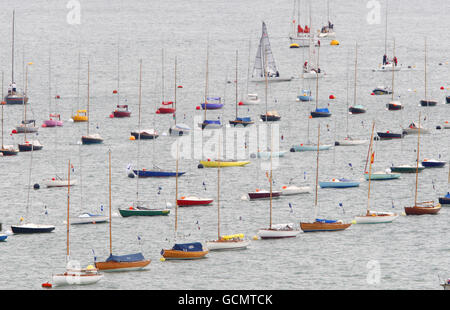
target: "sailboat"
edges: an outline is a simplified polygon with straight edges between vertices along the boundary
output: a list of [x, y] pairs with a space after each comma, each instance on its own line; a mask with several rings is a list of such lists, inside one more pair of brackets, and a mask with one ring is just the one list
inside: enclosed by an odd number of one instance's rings
[[[269, 198], [270, 204], [269, 227], [260, 229], [257, 234], [261, 239], [272, 239], [287, 238], [291, 238], [295, 237], [299, 234], [299, 230], [294, 228], [292, 223], [284, 224], [272, 224], [272, 214], [273, 182], [272, 159], [271, 156], [270, 161], [270, 173], [268, 177], [270, 185]], [[271, 151], [273, 148], [273, 128], [271, 125]]]
[[239, 103], [239, 105], [257, 105], [260, 103], [261, 99], [259, 98], [257, 93], [249, 93], [249, 87], [250, 69], [251, 49], [251, 41], [249, 38], [249, 45], [248, 58], [247, 69], [246, 88], [246, 97], [243, 98]]
[[79, 103], [80, 99], [80, 80], [81, 60], [81, 54], [79, 50], [78, 57], [78, 61], [77, 80], [77, 110], [75, 115], [71, 116], [71, 119], [75, 122], [86, 122], [88, 121], [87, 110], [85, 109], [79, 109], [80, 105]]
[[68, 186], [67, 205], [67, 242], [66, 263], [67, 267], [65, 272], [61, 274], [54, 274], [52, 277], [53, 283], [58, 286], [67, 285], [82, 285], [93, 284], [97, 282], [103, 278], [103, 274], [97, 272], [99, 271], [91, 265], [84, 269], [73, 267], [71, 266], [69, 244], [69, 229], [70, 219], [69, 215], [70, 199], [70, 175], [71, 165], [69, 160], [68, 176], [69, 182]]
[[[15, 149], [13, 145], [4, 145], [4, 105], [7, 103], [4, 101], [1, 102], [2, 118], [2, 140], [0, 152], [2, 155], [3, 156], [10, 156], [17, 155], [19, 152], [19, 150]], [[2, 92], [2, 99], [3, 97], [3, 92], [4, 78], [4, 74], [2, 70], [2, 86], [1, 84]]]
[[[389, 111], [395, 111], [402, 110], [403, 108], [403, 106], [399, 100], [394, 100], [394, 86], [395, 74], [395, 70], [392, 70], [392, 87], [391, 96], [392, 94], [391, 100], [386, 106]], [[394, 39], [393, 46], [393, 54], [395, 58], [395, 41]]]
[[264, 60], [265, 68], [264, 66], [265, 86], [265, 106], [266, 110], [265, 114], [260, 115], [261, 120], [267, 122], [279, 121], [281, 118], [277, 111], [268, 111], [268, 77], [269, 73], [267, 65], [267, 55], [268, 54], [264, 53]]
[[236, 73], [235, 80], [236, 98], [235, 96], [236, 104], [236, 116], [235, 120], [231, 120], [229, 121], [230, 125], [235, 126], [241, 126], [246, 127], [246, 126], [254, 124], [250, 117], [238, 117], [238, 52], [236, 49]]
[[[436, 214], [440, 211], [441, 207], [440, 203], [435, 204], [434, 201], [418, 202], [417, 203], [418, 187], [418, 170], [416, 173], [415, 200], [414, 201], [414, 206], [404, 208], [406, 215], [415, 215], [432, 214]], [[419, 129], [418, 133], [417, 154], [417, 167], [419, 167], [420, 147], [420, 125], [421, 113], [419, 113]]]
[[446, 165], [446, 161], [424, 158], [426, 159], [423, 159], [421, 164], [426, 168], [442, 168]]
[[90, 64], [88, 60], [88, 75], [87, 96], [87, 115], [88, 119], [87, 124], [87, 134], [81, 138], [82, 144], [86, 145], [95, 144], [99, 144], [103, 143], [103, 139], [100, 135], [96, 133], [94, 134], [90, 134], [89, 131], [89, 126], [90, 120], [89, 116], [90, 108], [89, 110], [90, 104]]
[[[303, 68], [303, 79], [312, 79], [321, 78], [325, 76], [325, 72], [320, 69], [320, 40], [318, 40], [316, 46], [313, 42], [314, 38], [314, 34], [310, 36], [309, 51], [309, 60], [304, 63]], [[310, 24], [312, 30], [312, 19], [311, 6], [310, 9]], [[313, 64], [313, 59], [315, 59], [315, 67]], [[317, 45], [317, 56], [316, 53], [316, 47]]]
[[[203, 248], [203, 245], [199, 242], [194, 242], [190, 243], [175, 243], [171, 249], [162, 249], [161, 254], [164, 259], [175, 260], [188, 260], [204, 258], [209, 252], [208, 250]], [[175, 203], [175, 223], [174, 234], [176, 239], [177, 235], [178, 221], [178, 177], [176, 178]], [[177, 153], [176, 170], [178, 173], [179, 153], [179, 148], [177, 142]]]
[[422, 106], [429, 107], [436, 106], [438, 101], [431, 99], [428, 98], [427, 89], [427, 41], [425, 37], [425, 56], [424, 75], [424, 84], [425, 96], [423, 100], [420, 100], [420, 105]]
[[[34, 140], [28, 141], [27, 138], [27, 133], [33, 133], [37, 132], [38, 127], [35, 126], [35, 120], [27, 120], [27, 106], [23, 100], [24, 114], [24, 119], [21, 124], [16, 129], [18, 133], [24, 133], [24, 143], [18, 145], [19, 151], [22, 152], [42, 150], [43, 146], [38, 140]], [[28, 63], [26, 67], [26, 80], [24, 96], [26, 97], [27, 93], [28, 75], [28, 66], [33, 63]], [[29, 127], [28, 124], [33, 124], [33, 126]]]
[[[119, 211], [122, 217], [137, 216], [147, 216], [168, 215], [171, 211], [167, 209], [152, 209], [142, 206], [142, 204], [139, 200], [139, 179], [142, 177], [148, 177], [149, 173], [153, 175], [157, 173], [156, 171], [139, 170], [140, 148], [140, 138], [138, 135], [137, 154], [137, 169], [132, 172], [137, 176], [136, 189], [136, 200], [133, 205], [127, 208], [119, 208]], [[139, 94], [139, 101], [138, 132], [140, 132], [141, 120], [141, 111], [142, 85], [142, 58], [140, 61]], [[175, 174], [175, 176], [178, 176], [178, 170]]]
[[37, 224], [29, 222], [30, 197], [31, 183], [31, 175], [33, 159], [33, 148], [30, 153], [30, 168], [28, 184], [27, 198], [26, 207], [26, 214], [25, 219], [21, 218], [19, 225], [11, 225], [11, 229], [14, 234], [26, 234], [43, 233], [47, 233], [52, 232], [56, 227], [52, 225], [42, 224]]
[[[63, 122], [61, 120], [60, 115], [56, 113], [52, 113], [52, 102], [51, 81], [51, 53], [49, 50], [49, 78], [48, 76], [49, 90], [48, 98], [49, 102], [49, 119], [44, 121], [44, 123], [42, 127], [53, 128], [51, 127], [63, 126]], [[55, 104], [56, 106], [56, 102], [55, 100]], [[56, 96], [55, 99], [57, 98]]]
[[[448, 191], [446, 195], [442, 197], [439, 198], [439, 203], [442, 205], [450, 205], [450, 191]], [[449, 185], [450, 183], [450, 164], [449, 166], [448, 183]]]
[[220, 120], [221, 119], [212, 120], [208, 120], [207, 117], [207, 110], [211, 110], [208, 107], [208, 100], [210, 99], [208, 96], [208, 86], [209, 80], [208, 82], [209, 66], [209, 39], [208, 37], [207, 48], [206, 63], [205, 84], [205, 90], [203, 107], [204, 113], [204, 117], [203, 122], [198, 124], [198, 125], [202, 130], [209, 129], [215, 129], [220, 128], [223, 126]]
[[169, 134], [174, 136], [178, 136], [187, 135], [190, 133], [191, 129], [188, 125], [180, 123], [177, 123], [176, 113], [177, 97], [177, 87], [178, 89], [177, 80], [177, 57], [175, 57], [174, 74], [174, 108], [175, 110], [173, 114], [174, 124], [169, 130]]
[[[217, 240], [211, 240], [206, 242], [206, 247], [209, 251], [220, 250], [232, 250], [245, 249], [249, 245], [250, 241], [244, 239], [244, 234], [237, 234], [222, 236], [220, 232], [220, 165], [217, 168], [217, 228], [217, 232], [218, 236]], [[220, 136], [219, 134], [218, 151], [218, 158], [222, 157], [221, 156], [221, 150], [220, 146], [221, 146]]]
[[385, 27], [385, 50], [383, 58], [383, 63], [378, 65], [379, 66], [371, 71], [376, 72], [386, 72], [397, 71], [401, 71], [402, 67], [402, 64], [398, 65], [395, 60], [395, 54], [393, 57], [391, 61], [389, 59], [387, 55], [387, 46], [388, 26], [388, 0], [386, 0], [386, 10], [385, 14], [386, 18]]
[[111, 208], [112, 210], [111, 201], [111, 149], [108, 153], [109, 157], [109, 237], [110, 241], [109, 244], [110, 254], [106, 261], [102, 262], [95, 262], [95, 266], [98, 270], [109, 271], [121, 271], [140, 270], [150, 264], [150, 260], [145, 259], [142, 253], [136, 253], [124, 255], [113, 255], [112, 246], [112, 223]]
[[15, 51], [14, 50], [15, 34], [14, 29], [15, 31], [15, 10], [13, 10], [12, 29], [12, 52], [11, 57], [12, 55], [12, 60], [11, 83], [9, 91], [8, 89], [8, 93], [9, 94], [4, 97], [4, 101], [8, 104], [25, 104], [28, 102], [28, 98], [26, 94], [27, 93], [21, 94], [17, 91], [17, 90], [14, 77], [14, 69], [15, 65], [14, 56]]
[[354, 114], [361, 114], [366, 113], [366, 109], [362, 106], [363, 105], [357, 104], [357, 95], [356, 97], [357, 89], [357, 74], [358, 54], [358, 46], [356, 42], [355, 51], [355, 69], [354, 88], [354, 105], [349, 107], [348, 110], [349, 113]]
[[[373, 144], [373, 138], [370, 143], [369, 150], [370, 158], [371, 156], [369, 167], [369, 176], [368, 197], [367, 208], [366, 213], [355, 217], [355, 222], [358, 224], [366, 224], [385, 223], [389, 223], [395, 220], [399, 215], [395, 213], [391, 212], [386, 212], [370, 211], [370, 198], [371, 182], [372, 166], [374, 159], [374, 152], [372, 148]], [[375, 126], [375, 122], [373, 122], [372, 131], [372, 136]]]
[[[337, 231], [344, 230], [351, 226], [351, 223], [345, 223], [340, 220], [334, 220], [318, 219], [317, 216], [318, 189], [318, 182], [319, 160], [319, 147], [317, 147], [316, 175], [315, 193], [314, 214], [315, 222], [300, 222], [300, 228], [305, 232], [333, 231]], [[318, 140], [317, 145], [320, 145], [320, 123], [318, 126]]]
[[[310, 44], [310, 37], [315, 35], [311, 32], [311, 28], [307, 25], [302, 28], [301, 21], [301, 15], [300, 17], [301, 9], [301, 1], [294, 0], [294, 4], [293, 21], [292, 20], [293, 27], [292, 34], [289, 35], [290, 43], [291, 43], [290, 48], [308, 47]], [[296, 3], [297, 1], [297, 18], [295, 18], [295, 9]]]
[[327, 16], [328, 24], [322, 27], [321, 30], [318, 31], [318, 37], [322, 39], [332, 39], [336, 38], [336, 34], [334, 30], [334, 24], [331, 23], [330, 16], [330, 7], [329, 0], [327, 2]]
[[297, 152], [312, 151], [316, 151], [318, 147], [320, 151], [328, 150], [332, 148], [332, 145], [322, 145], [318, 146], [315, 144], [311, 143], [310, 138], [310, 119], [312, 119], [312, 116], [308, 117], [307, 125], [308, 123], [307, 132], [307, 143], [297, 145], [293, 145], [291, 149], [289, 150], [292, 152]]
[[262, 22], [262, 33], [255, 60], [252, 76], [252, 82], [278, 82], [291, 81], [293, 77], [283, 77], [279, 74], [274, 57], [272, 52], [265, 22]]
[[117, 89], [113, 90], [113, 94], [117, 96], [117, 101], [116, 108], [112, 113], [114, 118], [120, 118], [129, 117], [131, 116], [131, 112], [129, 109], [128, 105], [121, 105], [120, 102], [120, 53], [119, 42], [118, 40], [117, 59]]
[[165, 91], [165, 86], [164, 67], [164, 49], [162, 49], [162, 84], [161, 82], [162, 88], [162, 105], [156, 112], [156, 114], [172, 114], [176, 112], [173, 101], [165, 101], [165, 95], [164, 97]]
[[331, 115], [331, 114], [328, 108], [318, 108], [319, 88], [319, 76], [317, 72], [316, 77], [316, 99], [315, 110], [310, 112], [311, 117], [313, 118], [317, 118], [330, 117]]

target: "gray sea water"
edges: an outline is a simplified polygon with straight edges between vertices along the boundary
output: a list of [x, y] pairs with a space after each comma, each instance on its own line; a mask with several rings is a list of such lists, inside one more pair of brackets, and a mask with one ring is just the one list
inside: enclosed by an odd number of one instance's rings
[[[309, 52], [305, 49], [290, 49], [288, 36], [292, 25], [293, 0], [259, 1], [108, 1], [104, 0], [58, 1], [3, 0], [0, 4], [0, 65], [8, 84], [11, 71], [11, 30], [12, 8], [16, 9], [16, 81], [20, 89], [24, 84], [24, 63], [30, 62], [28, 80], [31, 114], [39, 126], [49, 115], [48, 64], [50, 50], [52, 67], [52, 96], [58, 94], [62, 99], [52, 102], [52, 108], [62, 115], [64, 126], [60, 128], [40, 128], [38, 138], [45, 148], [32, 154], [31, 184], [40, 183], [42, 188], [30, 192], [30, 210], [33, 222], [54, 224], [54, 233], [38, 235], [13, 235], [0, 245], [0, 289], [37, 289], [65, 266], [67, 189], [46, 189], [41, 180], [67, 171], [68, 159], [73, 163], [78, 184], [71, 189], [71, 215], [87, 211], [108, 214], [108, 148], [112, 150], [112, 189], [113, 213], [118, 214], [117, 208], [129, 206], [136, 197], [136, 179], [127, 178], [127, 164], [136, 164], [137, 143], [129, 140], [130, 131], [137, 128], [139, 59], [143, 59], [143, 108], [142, 127], [166, 132], [173, 122], [171, 115], [154, 115], [161, 100], [161, 48], [165, 50], [165, 99], [173, 100], [173, 57], [178, 56], [178, 83], [184, 87], [178, 90], [178, 119], [192, 127], [202, 112], [195, 109], [204, 97], [206, 43], [209, 35], [209, 95], [225, 97], [225, 107], [219, 112], [210, 112], [213, 117], [220, 116], [225, 123], [234, 118], [234, 84], [225, 82], [234, 80], [234, 51], [239, 50], [239, 93], [246, 93], [249, 40], [251, 44], [250, 66], [254, 60], [263, 20], [267, 24], [272, 50], [281, 75], [298, 77], [290, 82], [273, 84], [269, 88], [269, 107], [280, 112], [280, 148], [286, 150], [307, 140], [307, 118], [314, 104], [295, 102], [303, 87], [315, 87], [314, 82], [298, 79], [302, 65]], [[445, 208], [436, 216], [400, 217], [392, 224], [354, 225], [342, 232], [303, 234], [289, 240], [253, 241], [247, 250], [207, 254], [208, 258], [196, 261], [160, 262], [160, 250], [173, 244], [175, 212], [172, 205], [169, 217], [113, 218], [113, 249], [117, 255], [142, 251], [152, 262], [147, 270], [140, 272], [107, 274], [101, 282], [85, 288], [94, 289], [440, 289], [439, 278], [450, 277], [450, 250], [448, 228], [449, 211]], [[395, 37], [398, 61], [413, 69], [397, 73], [395, 89], [405, 107], [403, 113], [384, 110], [390, 96], [370, 96], [371, 90], [380, 85], [391, 85], [391, 73], [371, 72], [381, 61], [384, 52], [385, 2], [380, 0], [380, 22], [368, 23], [369, 1], [331, 0], [330, 11], [340, 45], [332, 46], [324, 40], [320, 51], [320, 66], [328, 75], [320, 81], [320, 106], [329, 105], [333, 117], [310, 122], [310, 138], [315, 141], [318, 122], [322, 125], [321, 140], [328, 144], [346, 135], [347, 70], [349, 70], [350, 105], [353, 101], [353, 69], [355, 40], [359, 46], [357, 102], [367, 107], [367, 114], [349, 116], [349, 132], [355, 137], [369, 140], [372, 120], [376, 120], [376, 129], [397, 131], [423, 115], [424, 125], [432, 133], [422, 136], [420, 157], [449, 160], [450, 132], [434, 128], [450, 119], [449, 106], [444, 104], [447, 93], [439, 88], [449, 86], [448, 52], [450, 45], [445, 30], [449, 28], [450, 3], [446, 1], [390, 1], [388, 45], [390, 51]], [[249, 239], [269, 223], [269, 201], [252, 202], [240, 199], [248, 192], [269, 186], [255, 159], [246, 167], [221, 169], [221, 230], [223, 234], [244, 233]], [[5, 231], [25, 217], [30, 169], [30, 153], [21, 153], [17, 156], [0, 158], [0, 220]], [[319, 216], [349, 221], [366, 209], [368, 183], [362, 180], [360, 187], [341, 190], [319, 189]], [[319, 180], [341, 177], [362, 179], [368, 145], [340, 147], [320, 153]], [[108, 224], [70, 227], [70, 256], [85, 265], [93, 264], [94, 254], [100, 261], [109, 255]], [[415, 174], [396, 180], [372, 184], [371, 203], [373, 209], [400, 212], [414, 202]], [[186, 242], [211, 240], [217, 236], [216, 204], [210, 207], [179, 208], [179, 231]], [[275, 189], [287, 183], [314, 186], [316, 152], [286, 154], [274, 171]], [[186, 158], [180, 161], [180, 170], [187, 172], [179, 180], [179, 196], [194, 195], [216, 198], [217, 169], [197, 169], [198, 160]], [[393, 164], [414, 164], [416, 155], [417, 136], [411, 135], [400, 141], [377, 141], [374, 170], [384, 170]], [[273, 223], [298, 223], [313, 218], [314, 193], [282, 198], [273, 202]], [[177, 138], [162, 135], [155, 141], [142, 141], [140, 167], [151, 167], [152, 163], [164, 169], [175, 170], [175, 159], [170, 152]], [[164, 207], [175, 199], [175, 179], [140, 179], [140, 197], [154, 207]], [[91, 62], [91, 131], [100, 133], [105, 140], [103, 145], [81, 146], [77, 143], [86, 130], [86, 124], [67, 121], [77, 108], [86, 108], [87, 60]], [[419, 175], [419, 200], [436, 200], [448, 191], [447, 168], [427, 169]], [[133, 112], [130, 119], [110, 119], [109, 115], [117, 103], [112, 93], [117, 83], [117, 41], [120, 45], [120, 90], [122, 102], [126, 99]], [[23, 107], [5, 106], [5, 145], [23, 142], [23, 135], [9, 135], [22, 118]], [[440, 102], [437, 107], [424, 108], [417, 105], [424, 95], [424, 37], [428, 40], [428, 93]], [[313, 26], [326, 23], [326, 0], [313, 2]], [[264, 101], [258, 106], [240, 108], [240, 112], [258, 120], [265, 109]], [[80, 24], [69, 23], [73, 9], [66, 6], [80, 3]], [[249, 92], [257, 92], [264, 100], [264, 84], [249, 83]], [[78, 51], [81, 55], [80, 102], [77, 98]], [[327, 100], [330, 94], [336, 95], [336, 100]], [[302, 11], [303, 21], [308, 14]]]

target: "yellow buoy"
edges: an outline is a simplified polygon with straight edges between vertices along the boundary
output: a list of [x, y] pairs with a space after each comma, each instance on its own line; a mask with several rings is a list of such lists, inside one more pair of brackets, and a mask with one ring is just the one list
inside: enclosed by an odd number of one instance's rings
[[352, 220], [351, 224], [352, 222], [352, 224], [356, 224], [356, 220]]
[[254, 236], [253, 239], [254, 240], [258, 240], [258, 236]]
[[339, 41], [335, 40], [332, 40], [330, 43], [330, 45], [334, 45], [335, 46], [340, 45]]
[[129, 139], [130, 140], [135, 140], [135, 137], [134, 136], [130, 136]]
[[295, 43], [291, 43], [293, 44], [290, 44], [290, 48], [299, 48], [300, 47], [299, 44]]
[[92, 270], [96, 268], [92, 265], [89, 265], [85, 268], [88, 270]]
[[160, 259], [161, 262], [164, 262], [165, 260], [164, 256], [163, 258], [162, 256]]

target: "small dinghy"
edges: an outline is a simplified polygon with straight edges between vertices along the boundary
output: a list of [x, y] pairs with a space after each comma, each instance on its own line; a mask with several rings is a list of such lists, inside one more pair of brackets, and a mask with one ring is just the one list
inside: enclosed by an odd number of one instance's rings
[[87, 110], [77, 110], [77, 111], [75, 115], [70, 118], [72, 118], [74, 122], [86, 122], [88, 121]]
[[43, 147], [43, 145], [37, 140], [33, 140], [31, 141], [26, 141], [22, 144], [18, 144], [19, 153], [20, 152], [25, 152], [41, 150]]
[[280, 191], [272, 191], [272, 194], [270, 191], [264, 190], [258, 190], [258, 189], [254, 192], [247, 193], [250, 199], [251, 200], [270, 199], [271, 195], [273, 199], [274, 198], [278, 198], [281, 196], [282, 192]]
[[395, 111], [402, 110], [404, 108], [402, 104], [398, 101], [393, 101], [386, 104], [386, 108], [390, 111]]
[[342, 178], [340, 179], [332, 179], [331, 181], [327, 181], [319, 182], [320, 187], [323, 188], [343, 188], [358, 187], [360, 183], [356, 181], [355, 181]]
[[241, 103], [238, 104], [242, 103], [242, 105], [256, 105], [260, 103], [261, 101], [257, 94], [248, 94], [246, 98], [239, 102]]
[[439, 203], [442, 205], [450, 205], [450, 192], [448, 192], [444, 197], [440, 197], [439, 199]]
[[[163, 100], [162, 105], [156, 112], [156, 114], [172, 114], [176, 111], [173, 104], [173, 101], [164, 101]], [[167, 107], [168, 105], [172, 105], [172, 107]]]
[[365, 140], [360, 140], [352, 139], [354, 138], [347, 136], [349, 137], [344, 138], [343, 140], [339, 140], [335, 142], [335, 146], [353, 146], [366, 144], [369, 141]]
[[[301, 144], [299, 145], [293, 145], [291, 149], [291, 152], [298, 152], [313, 151], [317, 151], [317, 145], [311, 144]], [[321, 151], [328, 150], [332, 148], [332, 145], [320, 145], [319, 147], [319, 151]]]
[[188, 206], [201, 206], [210, 205], [213, 201], [213, 199], [207, 198], [201, 198], [194, 196], [189, 196], [185, 197], [183, 196], [178, 199], [177, 200], [177, 201], [179, 207]]
[[207, 160], [200, 160], [200, 165], [201, 165], [206, 168], [216, 168], [220, 166], [221, 167], [239, 167], [244, 166], [250, 163], [250, 161], [244, 161], [228, 160], [214, 161], [209, 159]]
[[129, 117], [131, 116], [131, 112], [128, 108], [128, 105], [117, 105], [117, 107], [113, 112], [114, 119], [115, 118], [120, 118]]
[[28, 223], [24, 223], [26, 224], [13, 225], [12, 224], [11, 229], [14, 234], [26, 234], [43, 233], [47, 233], [52, 232], [55, 228], [56, 227], [52, 225], [38, 224]]
[[422, 162], [422, 166], [424, 166], [426, 168], [441, 168], [445, 166], [446, 165], [446, 161], [441, 161], [433, 159], [424, 159]]
[[[378, 181], [389, 180], [398, 179], [402, 176], [400, 174], [396, 174], [389, 172], [377, 171], [379, 172], [375, 172], [370, 175], [370, 180], [373, 181]], [[369, 175], [367, 172], [364, 176], [367, 182], [369, 179]]]
[[119, 212], [122, 217], [139, 216], [165, 216], [169, 215], [170, 211], [169, 209], [152, 209], [140, 206], [136, 206], [136, 207], [131, 206], [128, 208], [119, 208]]
[[390, 167], [391, 172], [400, 173], [416, 173], [416, 171], [420, 172], [424, 170], [426, 168], [420, 164], [418, 168], [416, 165], [410, 165], [404, 164], [406, 165], [402, 165], [394, 166]]
[[349, 113], [354, 114], [361, 114], [366, 113], [366, 109], [361, 105], [357, 105], [355, 106], [350, 106], [349, 109]]
[[268, 111], [267, 113], [260, 115], [261, 120], [265, 121], [266, 122], [270, 122], [279, 121], [281, 118], [277, 111]]
[[176, 244], [170, 249], [161, 249], [161, 255], [167, 260], [185, 260], [200, 259], [205, 257], [209, 252], [208, 250], [203, 248], [202, 244], [199, 242], [195, 242], [191, 243]]
[[[134, 175], [139, 177], [140, 178], [160, 177], [176, 177], [177, 175], [177, 173], [175, 172], [170, 171], [154, 170], [149, 170], [143, 169], [141, 170], [133, 170]], [[185, 172], [178, 172], [178, 176], [185, 174]]]
[[388, 87], [381, 87], [383, 86], [375, 88], [372, 92], [374, 95], [387, 95], [392, 94], [392, 90]]
[[304, 90], [301, 91], [302, 95], [297, 96], [296, 102], [308, 102], [313, 101], [313, 96], [312, 98], [311, 90], [302, 89]]
[[[413, 121], [408, 127], [403, 129], [403, 133], [406, 134], [417, 134], [419, 130], [419, 128]], [[430, 133], [430, 131], [422, 126], [420, 126], [420, 133], [422, 134], [426, 134]]]
[[51, 114], [48, 116], [50, 116], [49, 120], [45, 120], [44, 123], [45, 127], [57, 127], [63, 126], [63, 123], [60, 118], [60, 114]]
[[71, 219], [71, 225], [91, 224], [95, 224], [104, 223], [108, 222], [108, 217], [100, 214], [83, 213], [83, 214]]
[[343, 221], [339, 220], [316, 219], [315, 222], [311, 223], [300, 223], [300, 228], [301, 228], [303, 232], [313, 232], [334, 231], [339, 231], [344, 230], [351, 226], [353, 224], [349, 223], [344, 223]]
[[158, 133], [153, 129], [148, 129], [146, 130], [142, 130], [132, 131], [131, 134], [135, 139], [139, 139], [140, 138], [142, 140], [151, 139], [155, 139], [159, 137]]
[[233, 234], [235, 235], [230, 235], [222, 236], [217, 240], [208, 241], [206, 242], [206, 246], [209, 251], [232, 250], [239, 250], [247, 248], [247, 247], [250, 243], [250, 241], [245, 239], [243, 234]]
[[188, 125], [180, 123], [178, 123], [174, 125], [169, 129], [169, 134], [173, 136], [176, 136], [189, 135], [191, 129]]
[[[221, 109], [224, 105], [221, 101], [221, 97], [208, 97], [207, 99], [207, 103], [201, 103], [201, 109], [205, 111], [205, 107], [208, 110], [216, 110]], [[213, 102], [208, 102], [211, 101]]]
[[369, 211], [364, 215], [356, 216], [355, 219], [356, 224], [373, 224], [390, 223], [394, 221], [395, 219], [399, 217], [399, 215], [395, 213], [391, 212]]
[[209, 129], [217, 129], [222, 128], [223, 125], [222, 125], [220, 120], [206, 120], [206, 118], [203, 122], [198, 124], [198, 125], [202, 130]]
[[275, 224], [270, 227], [272, 228], [264, 229], [260, 229], [257, 234], [262, 239], [270, 239], [291, 238], [295, 237], [301, 232], [297, 229], [294, 229], [294, 225], [291, 223], [287, 223], [289, 224]]
[[99, 144], [103, 143], [103, 139], [99, 134], [95, 133], [96, 134], [90, 134], [83, 136], [82, 136], [81, 140], [83, 145]]
[[[20, 125], [16, 126], [16, 130], [18, 134], [23, 133], [33, 133], [37, 132], [39, 128], [35, 126], [35, 120], [24, 120], [26, 121], [22, 121]], [[30, 124], [32, 124], [32, 126], [27, 126]]]
[[91, 265], [84, 269], [80, 269], [67, 267], [65, 272], [60, 274], [56, 274], [52, 276], [53, 285], [57, 286], [72, 285], [84, 285], [95, 284], [103, 278], [103, 274], [99, 273], [97, 269]]
[[[49, 188], [54, 187], [65, 187], [69, 186], [68, 180], [58, 176], [57, 176], [47, 180], [44, 180], [44, 185]], [[70, 186], [74, 186], [76, 184], [76, 180], [70, 180]]]
[[330, 117], [332, 115], [329, 110], [328, 108], [318, 108], [314, 110], [316, 111], [311, 111], [310, 114], [313, 118], [326, 117]]
[[231, 120], [229, 121], [230, 125], [237, 127], [241, 126], [246, 127], [246, 126], [254, 124], [254, 121], [251, 120], [251, 117], [237, 117], [235, 120]]
[[404, 132], [400, 133], [396, 133], [390, 132], [389, 130], [385, 132], [377, 132], [377, 134], [380, 140], [386, 140], [401, 139], [403, 138], [405, 133]]
[[302, 194], [306, 194], [311, 192], [311, 187], [306, 186], [302, 187], [300, 187], [293, 185], [290, 185], [286, 186], [282, 186], [281, 191], [281, 195], [284, 196], [289, 196]]

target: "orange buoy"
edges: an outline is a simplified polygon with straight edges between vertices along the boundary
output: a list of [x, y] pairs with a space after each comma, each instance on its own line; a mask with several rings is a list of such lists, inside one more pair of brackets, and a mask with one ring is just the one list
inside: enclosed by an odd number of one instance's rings
[[2, 101], [1, 104], [4, 105], [7, 103], [4, 101]]

